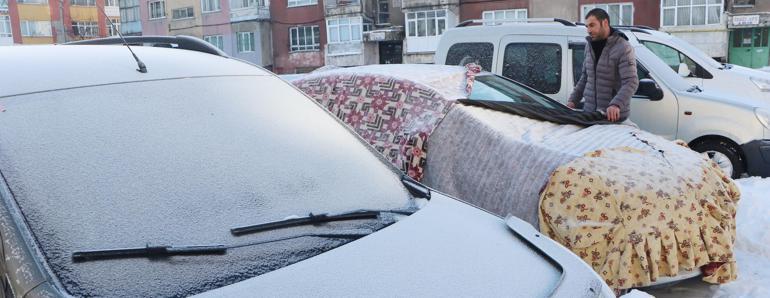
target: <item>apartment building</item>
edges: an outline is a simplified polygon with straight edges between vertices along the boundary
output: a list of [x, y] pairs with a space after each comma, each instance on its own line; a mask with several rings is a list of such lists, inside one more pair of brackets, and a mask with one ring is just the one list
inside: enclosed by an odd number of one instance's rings
[[770, 1], [744, 0], [732, 0], [728, 6], [728, 15], [727, 26], [730, 31], [728, 50], [729, 63], [755, 68], [765, 67], [769, 65], [770, 53], [769, 37], [768, 32], [770, 29]]
[[21, 44], [40, 44], [61, 43], [71, 41], [109, 36], [118, 33], [113, 27], [108, 26], [107, 18], [114, 22], [117, 29], [120, 25], [120, 17], [117, 0], [67, 0], [63, 1], [45, 0], [0, 0], [0, 45]]

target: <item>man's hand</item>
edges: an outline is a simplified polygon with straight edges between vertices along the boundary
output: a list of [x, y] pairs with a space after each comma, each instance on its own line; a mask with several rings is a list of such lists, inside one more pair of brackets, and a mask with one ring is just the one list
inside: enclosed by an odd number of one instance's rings
[[576, 105], [576, 104], [570, 101], [568, 102], [567, 102], [566, 106], [571, 109], [575, 109]]
[[617, 122], [620, 118], [620, 110], [618, 106], [614, 105], [610, 105], [606, 110], [607, 114], [607, 119], [612, 122]]

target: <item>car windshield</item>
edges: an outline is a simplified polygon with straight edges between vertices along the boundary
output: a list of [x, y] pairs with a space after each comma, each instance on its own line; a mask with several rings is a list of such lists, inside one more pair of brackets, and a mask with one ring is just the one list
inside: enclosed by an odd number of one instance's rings
[[537, 106], [555, 109], [567, 109], [563, 105], [534, 90], [525, 86], [503, 77], [491, 74], [484, 74], [475, 77], [471, 93], [467, 98], [471, 100], [500, 101], [521, 104]]
[[723, 66], [718, 62], [701, 50], [690, 44], [690, 43], [670, 34], [668, 38], [687, 53], [692, 56], [699, 57], [698, 60], [703, 61], [708, 64], [715, 68], [720, 68]]
[[0, 171], [13, 195], [13, 204], [17, 204], [51, 269], [68, 292], [75, 296], [183, 297], [227, 285], [298, 262], [351, 241], [343, 238], [303, 237], [237, 249], [220, 255], [173, 256], [160, 258], [125, 258], [73, 263], [72, 252], [100, 249], [218, 244], [235, 245], [286, 238], [305, 233], [335, 233], [353, 230], [377, 230], [393, 222], [380, 218], [305, 225], [234, 238], [230, 228], [321, 212], [332, 214], [360, 209], [400, 209], [413, 202], [397, 171], [330, 114], [275, 76], [235, 76], [160, 80], [88, 87], [0, 98], [5, 111], [0, 114]]

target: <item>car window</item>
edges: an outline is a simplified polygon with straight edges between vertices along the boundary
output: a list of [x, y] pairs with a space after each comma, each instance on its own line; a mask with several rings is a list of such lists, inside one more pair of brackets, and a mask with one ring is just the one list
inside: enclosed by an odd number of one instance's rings
[[230, 228], [314, 213], [337, 213], [351, 210], [401, 208], [409, 202], [409, 194], [400, 182], [400, 173], [381, 159], [368, 145], [321, 107], [275, 76], [232, 76], [191, 78], [104, 85], [0, 98], [0, 104], [7, 109], [0, 116], [0, 170], [48, 263], [68, 292], [75, 297], [184, 297], [241, 281], [295, 263], [347, 243], [336, 239], [305, 238], [264, 245], [245, 247], [215, 256], [180, 256], [156, 259], [136, 258], [74, 263], [71, 254], [79, 250], [142, 247], [146, 245], [182, 245], [239, 244], [311, 232], [332, 232], [336, 229], [379, 229], [383, 224], [368, 221], [271, 231], [260, 235], [232, 237]]
[[452, 45], [448, 51], [445, 65], [456, 65], [463, 66], [469, 63], [475, 63], [480, 65], [484, 71], [491, 71], [493, 53], [494, 51], [494, 45], [491, 43], [480, 42], [476, 43], [459, 43]]
[[471, 93], [468, 99], [475, 100], [498, 101], [510, 102], [540, 106], [550, 108], [559, 108], [564, 107], [553, 100], [526, 87], [517, 83], [502, 77], [490, 74], [486, 75], [477, 76], [474, 81]]
[[582, 74], [582, 70], [585, 57], [585, 43], [571, 43], [569, 46], [571, 53], [573, 72], [573, 85], [577, 84]]
[[642, 44], [650, 50], [676, 72], [678, 72], [680, 63], [685, 63], [690, 71], [691, 72], [690, 76], [694, 77], [698, 76], [700, 66], [686, 55], [671, 47], [663, 44], [649, 41], [642, 41]]
[[558, 44], [542, 43], [511, 43], [506, 46], [504, 54], [504, 63], [501, 75], [531, 87], [545, 94], [555, 94], [559, 92], [561, 85], [561, 75], [562, 59], [561, 46]]

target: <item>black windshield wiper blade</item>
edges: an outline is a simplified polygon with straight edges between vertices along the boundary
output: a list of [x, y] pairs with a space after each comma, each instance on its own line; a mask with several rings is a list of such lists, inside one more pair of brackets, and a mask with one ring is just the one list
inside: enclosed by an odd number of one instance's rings
[[315, 214], [311, 213], [306, 217], [292, 218], [270, 222], [233, 228], [231, 229], [231, 233], [236, 236], [284, 228], [307, 225], [314, 225], [331, 222], [366, 219], [377, 219], [381, 213], [393, 213], [409, 215], [415, 212], [414, 210], [358, 210], [347, 212], [334, 215], [330, 215], [325, 213], [321, 214]]
[[78, 251], [74, 252], [72, 256], [74, 262], [80, 262], [101, 259], [127, 258], [136, 257], [146, 257], [150, 258], [157, 257], [165, 257], [177, 255], [200, 255], [225, 254], [227, 249], [226, 245], [201, 245], [179, 246], [152, 246], [148, 245], [144, 247], [127, 248]]

